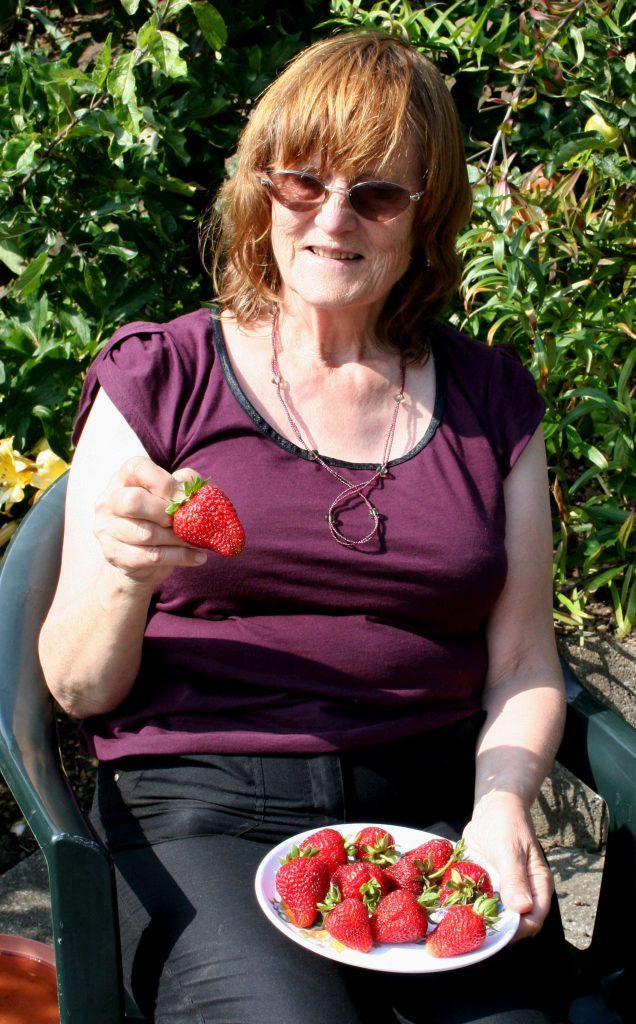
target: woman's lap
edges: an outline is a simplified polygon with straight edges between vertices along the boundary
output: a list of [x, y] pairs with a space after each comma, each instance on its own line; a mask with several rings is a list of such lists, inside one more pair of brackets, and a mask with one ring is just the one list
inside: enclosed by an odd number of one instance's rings
[[[125, 976], [140, 1007], [155, 1024], [366, 1024], [372, 1020], [377, 1024], [465, 1024], [487, 1020], [493, 1024], [543, 1024], [551, 1017], [529, 1013], [549, 994], [548, 972], [557, 980], [561, 937], [559, 919], [537, 939], [512, 946], [491, 960], [462, 971], [423, 976], [396, 976], [348, 968], [304, 950], [274, 929], [259, 909], [253, 889], [257, 864], [272, 845], [296, 832], [341, 820], [390, 820], [424, 827], [440, 817], [438, 804], [430, 803], [430, 818], [411, 810], [414, 798], [427, 790], [422, 778], [413, 780], [411, 794], [403, 781], [408, 758], [419, 759], [415, 744], [412, 752], [394, 752], [392, 763], [403, 761], [395, 771], [376, 770], [374, 762], [328, 757], [304, 759], [208, 758], [199, 763], [169, 762], [153, 770], [101, 769], [94, 819], [97, 830], [111, 847], [117, 872]], [[458, 803], [452, 815], [460, 819], [467, 809]]]

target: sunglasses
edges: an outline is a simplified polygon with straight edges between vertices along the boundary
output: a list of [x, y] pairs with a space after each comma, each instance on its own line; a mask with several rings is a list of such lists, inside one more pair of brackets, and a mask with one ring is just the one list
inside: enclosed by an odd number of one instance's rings
[[261, 184], [269, 189], [276, 200], [286, 208], [298, 212], [309, 210], [324, 202], [328, 193], [340, 193], [346, 196], [355, 213], [370, 221], [383, 222], [391, 220], [407, 209], [410, 203], [419, 201], [425, 193], [422, 191], [412, 194], [405, 188], [391, 182], [380, 180], [363, 181], [348, 188], [327, 185], [317, 177], [304, 171], [282, 170], [269, 173], [260, 179]]

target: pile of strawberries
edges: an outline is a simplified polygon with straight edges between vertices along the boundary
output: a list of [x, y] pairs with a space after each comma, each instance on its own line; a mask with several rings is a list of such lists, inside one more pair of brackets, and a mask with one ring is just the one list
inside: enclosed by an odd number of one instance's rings
[[445, 838], [434, 838], [400, 855], [391, 834], [379, 826], [364, 827], [352, 840], [347, 840], [334, 828], [324, 828], [312, 834], [298, 846], [292, 846], [276, 872], [276, 885], [282, 908], [288, 920], [298, 928], [308, 929], [322, 918], [322, 927], [343, 945], [367, 953], [375, 944], [424, 942], [429, 953], [437, 957], [449, 957], [474, 951], [482, 945], [489, 929], [497, 923], [499, 898], [485, 869], [475, 862], [464, 858], [463, 842], [453, 844]]

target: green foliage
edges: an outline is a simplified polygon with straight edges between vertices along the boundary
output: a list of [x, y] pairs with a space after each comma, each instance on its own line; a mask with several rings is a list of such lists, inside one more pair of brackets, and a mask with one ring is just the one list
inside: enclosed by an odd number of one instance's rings
[[240, 127], [254, 100], [285, 61], [315, 35], [343, 27], [373, 27], [401, 33], [433, 58], [447, 78], [465, 127], [476, 209], [460, 240], [466, 266], [460, 296], [450, 315], [462, 329], [489, 342], [512, 344], [533, 371], [547, 401], [546, 434], [555, 518], [557, 617], [565, 628], [582, 630], [600, 600], [611, 607], [619, 635], [628, 634], [636, 618], [635, 469], [636, 262], [634, 258], [636, 81], [633, 0], [540, 0], [511, 4], [506, 0], [468, 0], [410, 5], [407, 1], [305, 0], [288, 13], [275, 3], [250, 0], [83, 0], [28, 6], [25, 0], [0, 0], [0, 27], [7, 42], [0, 61], [0, 436], [15, 436], [15, 448], [30, 452], [42, 436], [65, 458], [82, 371], [116, 325], [132, 318], [164, 319], [209, 300], [209, 286], [197, 256], [197, 224], [223, 176]]
[[29, 452], [43, 435], [57, 452], [68, 456], [70, 431], [83, 369], [116, 325], [129, 319], [164, 319], [195, 307], [212, 296], [197, 254], [197, 224], [225, 172], [225, 162], [251, 104], [283, 63], [311, 38], [312, 25], [328, 12], [319, 0], [305, 0], [289, 15], [270, 2], [231, 0], [121, 0], [31, 5], [15, 0], [0, 9], [4, 45], [0, 65], [0, 436], [14, 436], [16, 449]]
[[636, 620], [635, 550], [636, 462], [635, 454], [636, 272], [634, 221], [636, 217], [636, 55], [634, 51], [635, 8], [630, 0], [537, 0], [532, 4], [511, 5], [507, 0], [467, 0], [413, 7], [404, 0], [373, 4], [335, 0], [331, 5], [338, 25], [382, 28], [405, 36], [436, 62], [447, 78], [465, 127], [471, 177], [474, 187], [474, 215], [459, 240], [465, 263], [460, 301], [453, 312], [454, 321], [466, 331], [491, 343], [512, 344], [535, 375], [548, 404], [545, 426], [554, 507], [556, 618], [567, 628], [582, 630], [599, 597], [612, 608], [618, 635], [627, 635]]

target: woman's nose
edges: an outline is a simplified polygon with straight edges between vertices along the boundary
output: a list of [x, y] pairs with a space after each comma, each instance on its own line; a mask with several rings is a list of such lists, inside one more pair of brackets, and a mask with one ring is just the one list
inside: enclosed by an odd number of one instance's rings
[[323, 201], [316, 214], [315, 219], [319, 226], [329, 226], [331, 230], [336, 229], [345, 230], [350, 226], [356, 226], [356, 215], [352, 208], [348, 198], [346, 188], [339, 186], [330, 186], [326, 189]]

